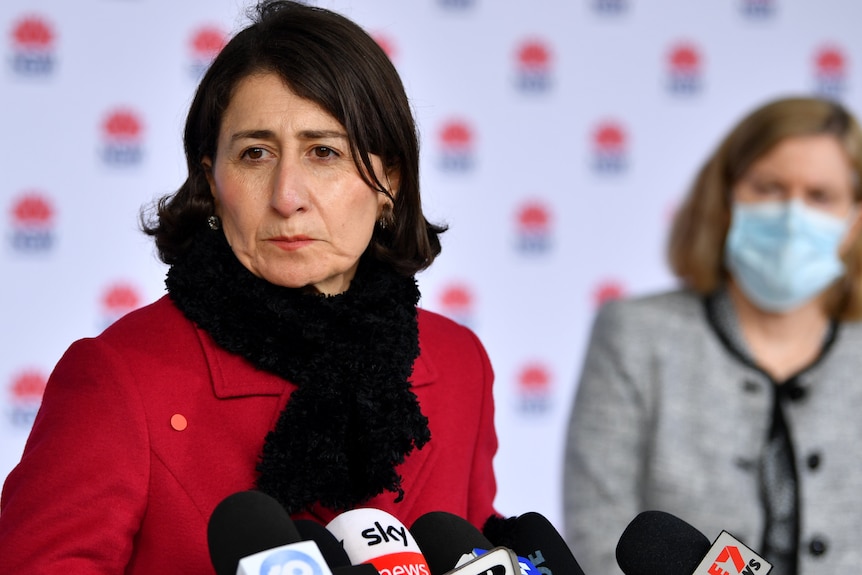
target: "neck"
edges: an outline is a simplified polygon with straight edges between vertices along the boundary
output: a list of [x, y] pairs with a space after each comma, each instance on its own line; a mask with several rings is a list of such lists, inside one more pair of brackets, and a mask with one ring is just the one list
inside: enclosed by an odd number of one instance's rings
[[755, 306], [734, 283], [730, 282], [729, 291], [743, 336], [757, 364], [773, 377], [775, 381], [782, 382], [815, 361], [820, 353], [830, 321], [823, 304], [822, 298], [817, 297], [790, 311], [778, 313], [765, 311]]

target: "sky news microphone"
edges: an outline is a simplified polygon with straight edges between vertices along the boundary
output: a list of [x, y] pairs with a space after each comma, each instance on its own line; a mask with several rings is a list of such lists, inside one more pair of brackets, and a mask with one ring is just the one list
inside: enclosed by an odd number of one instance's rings
[[526, 558], [544, 575], [585, 575], [566, 542], [550, 521], [541, 514], [534, 512], [528, 512], [517, 517], [510, 533], [505, 540], [495, 541], [496, 544], [511, 548], [518, 555]]
[[312, 541], [302, 541], [299, 533], [286, 511], [275, 499], [259, 491], [244, 491], [230, 495], [217, 505], [208, 523], [208, 544], [211, 561], [218, 575], [258, 575], [262, 573], [314, 573], [318, 575], [332, 575], [330, 570], [316, 544]]
[[[539, 575], [540, 571], [527, 558], [518, 557], [519, 553], [505, 545], [496, 545], [489, 540], [474, 526], [465, 519], [455, 514], [442, 511], [425, 513], [413, 523], [410, 530], [426, 557], [432, 575], [441, 575], [448, 573], [467, 575], [462, 570], [474, 559], [485, 553], [501, 547], [509, 549], [515, 561], [511, 566], [514, 571], [523, 575]], [[493, 556], [504, 564], [508, 559], [505, 554], [498, 552]], [[476, 568], [472, 564], [467, 570]]]
[[711, 543], [699, 530], [674, 515], [660, 511], [645, 511], [636, 516], [623, 532], [616, 549], [617, 563], [626, 575], [766, 575], [772, 570], [772, 565], [725, 530]]
[[355, 565], [372, 564], [381, 575], [431, 575], [427, 562], [414, 538], [408, 530], [397, 518], [382, 510], [370, 508], [362, 508], [343, 512], [325, 526], [342, 545], [351, 563]]

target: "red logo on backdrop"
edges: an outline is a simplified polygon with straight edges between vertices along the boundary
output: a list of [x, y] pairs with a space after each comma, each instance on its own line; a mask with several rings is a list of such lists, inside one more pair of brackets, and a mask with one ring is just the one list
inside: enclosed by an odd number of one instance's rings
[[625, 129], [621, 123], [614, 121], [605, 121], [598, 124], [593, 131], [592, 135], [593, 153], [593, 168], [595, 172], [602, 174], [618, 174], [626, 171], [628, 163], [627, 140], [628, 138]]
[[118, 108], [109, 112], [104, 119], [101, 126], [104, 142], [102, 160], [108, 165], [126, 166], [139, 164], [142, 158], [142, 145], [143, 125], [139, 116], [134, 110], [126, 108]]
[[397, 54], [396, 44], [392, 38], [383, 34], [376, 33], [371, 36], [392, 62], [394, 61]]
[[18, 74], [24, 76], [42, 76], [50, 74], [54, 67], [54, 47], [55, 33], [47, 20], [40, 16], [33, 15], [23, 17], [14, 24], [11, 35], [13, 53], [12, 62], [13, 70]]
[[43, 373], [37, 370], [26, 370], [14, 376], [9, 386], [10, 408], [9, 415], [11, 425], [23, 429], [29, 429], [32, 425], [42, 399], [47, 380]]
[[121, 282], [117, 282], [107, 287], [101, 298], [101, 304], [103, 315], [103, 319], [102, 326], [106, 327], [124, 315], [138, 308], [141, 304], [141, 297], [137, 288], [129, 283]]
[[545, 253], [551, 249], [551, 210], [542, 203], [535, 200], [524, 204], [516, 213], [517, 237], [517, 249], [524, 253]]
[[33, 190], [29, 190], [24, 192], [12, 203], [10, 216], [12, 221], [11, 245], [14, 250], [20, 252], [42, 252], [50, 250], [53, 244], [54, 209], [49, 198], [41, 192]]
[[597, 285], [593, 291], [593, 302], [596, 308], [608, 301], [623, 298], [626, 294], [626, 290], [623, 284], [615, 280], [605, 280]]
[[442, 314], [459, 323], [469, 326], [473, 324], [474, 302], [474, 298], [472, 290], [466, 284], [458, 283], [453, 283], [443, 289], [439, 297], [440, 308]]
[[671, 93], [685, 95], [697, 93], [702, 89], [702, 76], [703, 58], [698, 47], [691, 42], [681, 42], [671, 47], [668, 56], [668, 88]]
[[616, 15], [624, 13], [628, 8], [628, 0], [593, 0], [592, 5], [594, 12], [605, 15]]
[[517, 75], [517, 86], [522, 93], [542, 93], [548, 91], [551, 87], [552, 58], [550, 50], [542, 40], [530, 40], [521, 44], [516, 51]]
[[771, 18], [775, 12], [775, 0], [743, 0], [741, 7], [742, 13], [747, 17], [754, 19], [764, 19]]
[[462, 10], [472, 8], [475, 4], [475, 0], [438, 0], [438, 3], [445, 9], [451, 9], [455, 10], [458, 9]]
[[191, 62], [190, 69], [192, 77], [197, 80], [201, 78], [211, 63], [222, 49], [227, 41], [227, 35], [221, 28], [214, 26], [202, 26], [193, 31], [190, 42], [191, 54]]
[[519, 409], [522, 413], [537, 414], [545, 414], [551, 406], [551, 376], [550, 371], [543, 363], [533, 362], [522, 367], [517, 377], [519, 404]]
[[466, 172], [472, 170], [474, 165], [474, 154], [473, 150], [475, 137], [469, 124], [462, 120], [452, 120], [443, 124], [439, 134], [439, 138], [441, 150], [441, 169], [450, 172]]
[[827, 46], [819, 49], [814, 55], [816, 92], [820, 95], [831, 98], [839, 98], [845, 90], [846, 84], [846, 72], [848, 68], [847, 59], [844, 52], [838, 46]]

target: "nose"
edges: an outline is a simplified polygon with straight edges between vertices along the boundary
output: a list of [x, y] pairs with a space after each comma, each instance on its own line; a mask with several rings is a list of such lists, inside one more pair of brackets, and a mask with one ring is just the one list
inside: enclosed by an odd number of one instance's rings
[[307, 211], [309, 207], [310, 194], [308, 177], [304, 172], [302, 166], [297, 162], [292, 162], [286, 158], [281, 158], [273, 178], [270, 202], [271, 207], [282, 216], [288, 217], [294, 214]]

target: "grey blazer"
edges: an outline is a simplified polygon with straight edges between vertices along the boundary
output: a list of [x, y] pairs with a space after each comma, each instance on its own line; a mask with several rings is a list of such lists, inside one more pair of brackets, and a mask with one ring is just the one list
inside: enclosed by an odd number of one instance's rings
[[[565, 535], [585, 573], [598, 575], [619, 574], [614, 549], [625, 527], [641, 510], [665, 510], [693, 525], [712, 540], [725, 529], [757, 551], [762, 543], [764, 516], [758, 477], [759, 462], [771, 423], [774, 387], [767, 376], [729, 350], [708, 321], [701, 297], [689, 292], [681, 291], [606, 304], [596, 317], [568, 429], [563, 478]], [[862, 324], [843, 323], [819, 361], [796, 377], [804, 394], [787, 404], [785, 413], [792, 440], [799, 485], [800, 511], [799, 575], [834, 575], [858, 572], [862, 566], [862, 357]], [[731, 318], [731, 339], [740, 340], [735, 318]]]

